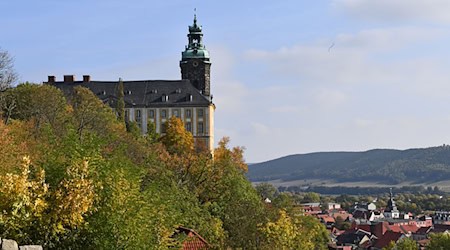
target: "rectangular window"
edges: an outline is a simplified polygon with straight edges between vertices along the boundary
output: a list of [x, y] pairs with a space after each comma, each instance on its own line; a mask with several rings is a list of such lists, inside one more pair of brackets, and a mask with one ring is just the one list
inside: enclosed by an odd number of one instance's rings
[[173, 116], [178, 117], [176, 118], [180, 118], [180, 111], [178, 109], [174, 109], [176, 110], [173, 110]]
[[191, 109], [186, 109], [185, 112], [185, 118], [191, 118], [192, 114], [191, 113]]
[[166, 119], [167, 117], [167, 110], [163, 109], [162, 111], [161, 109], [161, 119]]
[[197, 115], [200, 119], [201, 118], [204, 116], [204, 110], [202, 109], [198, 109], [197, 111]]
[[148, 115], [149, 119], [154, 119], [155, 117], [155, 110], [151, 109], [149, 110], [148, 111]]
[[191, 132], [192, 132], [192, 123], [191, 122], [187, 122], [186, 121], [185, 126], [186, 131]]
[[197, 129], [197, 134], [202, 134], [204, 133], [204, 129], [203, 122], [198, 122]]
[[141, 120], [141, 110], [137, 109], [136, 112], [136, 114], [135, 119], [137, 123], [138, 121], [138, 124]]

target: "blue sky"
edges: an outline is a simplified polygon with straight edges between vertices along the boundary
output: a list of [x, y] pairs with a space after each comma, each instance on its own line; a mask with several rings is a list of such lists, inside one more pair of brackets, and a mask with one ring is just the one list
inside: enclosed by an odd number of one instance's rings
[[204, 41], [212, 56], [212, 90], [216, 107], [216, 137], [231, 136], [232, 144], [246, 146], [246, 158], [248, 162], [259, 162], [290, 154], [323, 151], [359, 151], [377, 148], [395, 148], [399, 149], [434, 146], [450, 143], [450, 1], [444, 0], [394, 0], [266, 1], [151, 1], [137, 0], [133, 1], [99, 0], [60, 1], [54, 0], [28, 1], [0, 1], [2, 31], [0, 37], [0, 47], [12, 54], [21, 81], [43, 82], [49, 74], [61, 79], [64, 74], [73, 74], [79, 77], [88, 73], [93, 80], [172, 79], [180, 79], [179, 59], [187, 41], [187, 27], [192, 21], [194, 7], [204, 31]]

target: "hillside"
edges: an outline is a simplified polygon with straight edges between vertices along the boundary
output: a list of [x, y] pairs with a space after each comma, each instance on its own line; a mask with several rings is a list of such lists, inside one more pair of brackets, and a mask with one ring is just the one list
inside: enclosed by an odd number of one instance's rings
[[248, 175], [249, 179], [254, 182], [280, 180], [284, 182], [308, 179], [316, 179], [327, 180], [337, 182], [361, 182], [365, 181], [386, 184], [397, 184], [403, 182], [409, 182], [419, 184], [424, 184], [447, 180], [450, 180], [450, 146], [446, 145], [442, 146], [420, 149], [397, 150], [385, 149], [377, 149], [364, 152], [326, 152], [292, 155], [260, 163], [250, 165]]

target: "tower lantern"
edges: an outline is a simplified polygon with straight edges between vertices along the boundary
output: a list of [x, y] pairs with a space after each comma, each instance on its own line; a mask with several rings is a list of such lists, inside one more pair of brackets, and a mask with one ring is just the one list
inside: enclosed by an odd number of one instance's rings
[[182, 79], [186, 79], [190, 80], [191, 84], [200, 91], [202, 95], [210, 97], [210, 67], [211, 65], [209, 52], [204, 46], [202, 41], [203, 35], [201, 26], [197, 24], [197, 19], [195, 14], [194, 17], [193, 24], [189, 26], [188, 40], [188, 44], [185, 49], [182, 53], [182, 58], [180, 62], [181, 71]]

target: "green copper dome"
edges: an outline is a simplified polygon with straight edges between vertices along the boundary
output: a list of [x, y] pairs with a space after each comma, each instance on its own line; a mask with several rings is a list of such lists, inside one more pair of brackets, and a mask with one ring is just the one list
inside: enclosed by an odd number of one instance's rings
[[205, 49], [196, 50], [190, 49], [186, 49], [186, 50], [182, 52], [182, 59], [193, 58], [201, 58], [208, 59], [210, 58], [209, 51], [208, 51]]
[[190, 58], [199, 58], [208, 59], [209, 61], [210, 56], [204, 45], [202, 43], [202, 39], [203, 35], [201, 26], [197, 25], [197, 22], [196, 15], [194, 15], [194, 19], [193, 23], [194, 24], [189, 26], [188, 43], [188, 44], [185, 49], [186, 50], [182, 52], [182, 60]]

